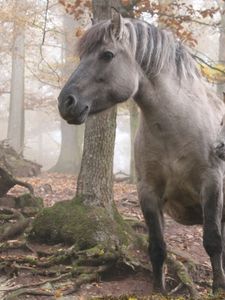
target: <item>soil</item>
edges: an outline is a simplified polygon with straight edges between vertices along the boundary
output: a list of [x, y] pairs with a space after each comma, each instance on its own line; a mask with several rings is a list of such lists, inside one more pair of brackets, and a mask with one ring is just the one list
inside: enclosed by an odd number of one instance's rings
[[[211, 274], [209, 260], [202, 245], [202, 230], [201, 226], [184, 226], [175, 222], [169, 217], [165, 215], [165, 236], [168, 249], [179, 255], [190, 258], [199, 265], [202, 265], [204, 271], [200, 275], [196, 284], [197, 288], [200, 292], [204, 292], [209, 289]], [[152, 288], [150, 272], [143, 273], [136, 273], [128, 272], [125, 270], [118, 273], [115, 269], [115, 274], [110, 274], [105, 278], [99, 278], [98, 282], [83, 285], [79, 291], [71, 296], [57, 299], [86, 299], [92, 297], [110, 296], [117, 297], [124, 295], [135, 295], [139, 297], [150, 296]], [[39, 177], [27, 178], [20, 178], [32, 184], [34, 188], [35, 195], [43, 198], [46, 206], [52, 206], [55, 202], [73, 198], [75, 193], [76, 179], [74, 176], [61, 174], [54, 174], [43, 173]], [[135, 186], [124, 182], [114, 184], [114, 198], [119, 211], [125, 218], [143, 221], [143, 217], [139, 205]], [[32, 276], [24, 271], [17, 277], [13, 279], [15, 284], [37, 282], [38, 276]], [[23, 187], [14, 187], [10, 192], [11, 195], [18, 195], [23, 191]], [[27, 298], [24, 296], [19, 299], [28, 299], [35, 300], [48, 298], [49, 297], [31, 296]], [[38, 247], [46, 250], [50, 246], [42, 245]], [[37, 245], [29, 245], [32, 247], [37, 251]], [[148, 260], [147, 253], [144, 259]], [[54, 247], [62, 247], [62, 245], [57, 245]], [[167, 281], [169, 277], [167, 273]]]

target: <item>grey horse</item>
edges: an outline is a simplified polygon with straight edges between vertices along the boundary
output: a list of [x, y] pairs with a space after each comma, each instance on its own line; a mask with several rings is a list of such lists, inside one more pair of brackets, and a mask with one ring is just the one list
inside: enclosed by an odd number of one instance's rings
[[211, 261], [213, 276], [213, 290], [225, 289], [225, 277], [223, 268], [224, 238], [223, 186], [224, 172], [224, 163], [217, 155], [215, 149], [215, 142], [221, 129], [221, 121], [225, 112], [224, 102], [208, 91], [199, 73], [194, 60], [188, 49], [169, 32], [157, 28], [142, 21], [124, 18], [115, 13], [111, 20], [98, 23], [89, 29], [80, 40], [79, 47], [80, 63], [63, 88], [58, 99], [59, 110], [62, 117], [70, 124], [79, 124], [84, 123], [88, 116], [107, 109], [121, 102], [133, 97], [140, 109], [141, 113], [139, 128], [137, 132], [135, 144], [135, 159], [137, 175], [137, 188], [142, 210], [149, 232], [150, 239], [149, 248], [149, 254], [153, 269], [154, 291], [165, 292], [165, 286], [163, 272], [163, 266], [166, 256], [166, 246], [163, 233], [164, 227], [163, 212], [167, 213], [176, 221], [186, 225], [203, 224], [203, 243]]

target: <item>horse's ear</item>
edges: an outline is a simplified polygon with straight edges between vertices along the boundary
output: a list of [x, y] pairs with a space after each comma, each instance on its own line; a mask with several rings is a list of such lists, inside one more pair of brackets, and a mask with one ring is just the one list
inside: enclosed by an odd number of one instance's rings
[[112, 8], [111, 11], [112, 16], [111, 20], [111, 24], [110, 29], [113, 36], [118, 40], [120, 40], [122, 37], [123, 36], [124, 24], [123, 18], [119, 12], [114, 8]]

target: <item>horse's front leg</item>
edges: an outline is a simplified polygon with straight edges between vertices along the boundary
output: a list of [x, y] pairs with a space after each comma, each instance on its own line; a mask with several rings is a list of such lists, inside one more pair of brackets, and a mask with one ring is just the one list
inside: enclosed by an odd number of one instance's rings
[[210, 258], [212, 267], [213, 277], [213, 290], [214, 292], [220, 288], [225, 289], [225, 277], [223, 269], [223, 263], [222, 252], [223, 248], [222, 241], [222, 234], [221, 225], [223, 205], [223, 184], [222, 175], [218, 173], [208, 174], [208, 175], [204, 183], [202, 193], [203, 215], [203, 244], [206, 251]]
[[164, 241], [163, 232], [164, 223], [162, 209], [160, 206], [160, 199], [156, 195], [156, 194], [146, 188], [138, 189], [139, 198], [141, 205], [142, 210], [149, 232], [149, 251], [150, 259], [152, 264], [153, 272], [153, 288], [154, 292], [158, 292], [165, 293], [165, 287], [163, 271], [163, 266], [166, 256], [166, 245]]

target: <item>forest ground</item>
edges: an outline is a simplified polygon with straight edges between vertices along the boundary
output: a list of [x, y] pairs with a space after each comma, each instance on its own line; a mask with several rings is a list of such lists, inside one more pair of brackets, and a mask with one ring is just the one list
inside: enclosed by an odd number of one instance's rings
[[[202, 265], [204, 269], [197, 282], [195, 282], [198, 290], [203, 293], [208, 290], [211, 282], [210, 273], [210, 267], [209, 260], [202, 246], [202, 230], [201, 226], [183, 226], [173, 221], [170, 217], [166, 216], [165, 221], [165, 234], [168, 250], [171, 250], [177, 254], [191, 259], [198, 264]], [[139, 297], [149, 296], [152, 288], [151, 283], [151, 275], [142, 273], [122, 273], [111, 274], [106, 278], [102, 279], [98, 282], [90, 284], [83, 285], [77, 293], [69, 297], [65, 297], [65, 299], [84, 299], [92, 297], [109, 296], [118, 297], [122, 295], [135, 295]], [[32, 184], [36, 195], [43, 198], [45, 206], [52, 206], [55, 202], [70, 199], [75, 195], [76, 178], [70, 175], [42, 173], [40, 176], [31, 178], [21, 178]], [[132, 185], [125, 182], [117, 182], [114, 186], [114, 198], [119, 211], [125, 218], [130, 218], [142, 221], [143, 218], [138, 201], [135, 185]], [[14, 278], [16, 284], [34, 282], [41, 278], [33, 277], [28, 273], [25, 272]], [[16, 195], [21, 194], [23, 188], [19, 187], [14, 187], [9, 194]], [[34, 296], [29, 296], [30, 300], [46, 299], [46, 297]], [[49, 246], [43, 245], [42, 248], [46, 250]], [[55, 247], [62, 247], [61, 244]], [[149, 259], [146, 254], [146, 261]]]

